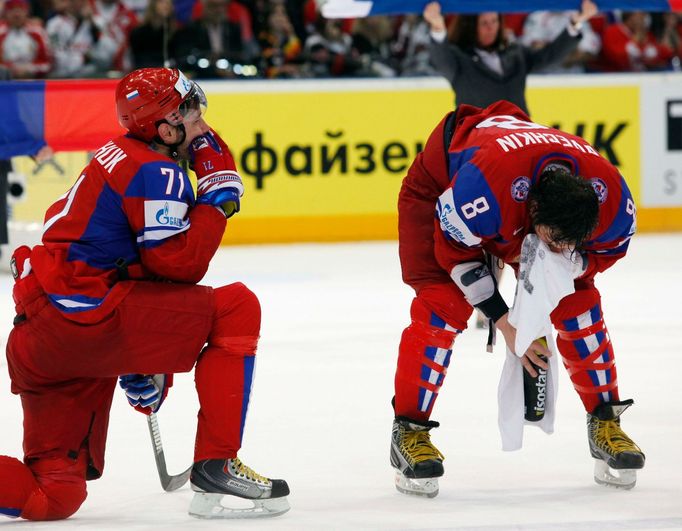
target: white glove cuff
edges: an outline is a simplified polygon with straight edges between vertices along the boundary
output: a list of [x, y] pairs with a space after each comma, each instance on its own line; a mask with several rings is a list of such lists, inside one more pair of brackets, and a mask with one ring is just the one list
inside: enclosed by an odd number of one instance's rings
[[244, 193], [244, 188], [241, 178], [237, 172], [231, 171], [218, 171], [200, 178], [197, 181], [197, 195], [202, 195], [218, 189], [227, 187], [237, 189], [241, 198]]

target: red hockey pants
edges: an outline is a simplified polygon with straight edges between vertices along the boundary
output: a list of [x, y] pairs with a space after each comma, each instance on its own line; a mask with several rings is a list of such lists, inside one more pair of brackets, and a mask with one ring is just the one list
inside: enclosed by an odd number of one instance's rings
[[[260, 327], [260, 305], [255, 295], [242, 284], [237, 283], [216, 289], [202, 286], [134, 281], [134, 288], [109, 317], [95, 325], [82, 325], [66, 319], [48, 302], [38, 284], [26, 291], [19, 305], [27, 319], [15, 326], [8, 340], [7, 357], [13, 392], [21, 396], [24, 418], [24, 462], [0, 455], [0, 513], [35, 520], [62, 519], [74, 514], [86, 497], [85, 480], [98, 478], [102, 473], [110, 406], [118, 375], [134, 373], [148, 374], [188, 372], [196, 365], [195, 379], [200, 405], [194, 460], [234, 457], [239, 449], [252, 381], [255, 354]], [[31, 274], [24, 282], [35, 282]]]

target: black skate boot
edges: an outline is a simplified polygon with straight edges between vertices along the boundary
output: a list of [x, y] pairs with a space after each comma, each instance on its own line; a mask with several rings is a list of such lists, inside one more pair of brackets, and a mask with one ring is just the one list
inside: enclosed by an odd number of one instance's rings
[[595, 481], [599, 484], [613, 486], [625, 489], [630, 489], [634, 487], [636, 482], [636, 470], [644, 467], [645, 461], [645, 455], [641, 450], [622, 430], [620, 426], [620, 416], [627, 408], [633, 404], [633, 399], [624, 401], [605, 403], [596, 407], [592, 413], [587, 415], [587, 423], [589, 447], [592, 457], [596, 459], [594, 475]]
[[393, 423], [390, 454], [391, 465], [396, 469], [396, 475], [395, 482], [397, 490], [405, 494], [417, 495], [432, 498], [438, 494], [438, 477], [443, 476], [444, 470], [442, 463], [445, 458], [436, 447], [431, 443], [429, 430], [439, 426], [439, 422], [431, 421], [421, 422], [401, 417], [396, 417]]
[[[290, 509], [286, 496], [290, 493], [286, 480], [270, 479], [258, 474], [244, 464], [237, 458], [230, 459], [213, 459], [196, 462], [192, 468], [190, 479], [192, 489], [196, 492], [191, 504], [189, 514], [199, 518], [244, 518], [276, 516], [284, 513]], [[226, 496], [233, 496], [251, 501], [252, 506], [245, 508], [231, 508], [220, 504]]]

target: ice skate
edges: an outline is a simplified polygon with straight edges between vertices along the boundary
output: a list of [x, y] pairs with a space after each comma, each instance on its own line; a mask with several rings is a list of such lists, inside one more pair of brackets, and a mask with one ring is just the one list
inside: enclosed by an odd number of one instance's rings
[[213, 459], [200, 461], [194, 464], [190, 478], [191, 486], [195, 493], [188, 513], [196, 518], [215, 519], [250, 518], [276, 516], [286, 512], [290, 509], [286, 496], [290, 493], [286, 480], [270, 479], [258, 474], [244, 464], [237, 458], [230, 459]]
[[395, 482], [397, 490], [405, 494], [421, 496], [432, 498], [438, 494], [438, 477], [443, 476], [444, 470], [442, 463], [445, 458], [431, 442], [429, 432], [431, 428], [438, 427], [439, 423], [432, 421], [427, 421], [423, 423], [398, 416], [393, 422], [390, 455], [391, 464], [396, 470]]
[[641, 450], [622, 430], [620, 426], [620, 416], [629, 406], [633, 404], [633, 400], [605, 403], [596, 407], [592, 414], [587, 415], [588, 438], [591, 455], [595, 458], [594, 480], [599, 484], [625, 489], [630, 489], [634, 487], [636, 482], [636, 470], [644, 467], [645, 461], [645, 455]]

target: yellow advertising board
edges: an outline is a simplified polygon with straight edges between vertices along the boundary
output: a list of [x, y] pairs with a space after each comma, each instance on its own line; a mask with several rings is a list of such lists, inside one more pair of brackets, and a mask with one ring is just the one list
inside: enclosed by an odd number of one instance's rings
[[632, 192], [635, 202], [639, 204], [641, 171], [640, 148], [639, 87], [635, 85], [627, 86], [551, 88], [532, 88], [528, 90], [528, 99], [533, 121], [554, 127], [582, 137], [620, 170]]
[[433, 128], [450, 108], [452, 96], [447, 90], [426, 90], [404, 91], [374, 91], [268, 94], [212, 94], [208, 119], [228, 141], [235, 154], [246, 188], [240, 220], [234, 223], [226, 235], [227, 241], [251, 241], [258, 232], [275, 241], [335, 240], [393, 238], [397, 236], [396, 209], [398, 193], [403, 176]]
[[[453, 93], [441, 83], [418, 83], [412, 88], [404, 80], [398, 87], [389, 82], [324, 85], [320, 91], [310, 84], [286, 85], [272, 84], [272, 90], [264, 89], [265, 83], [252, 85], [260, 90], [249, 90], [250, 84], [206, 84], [210, 107], [206, 118], [229, 144], [245, 183], [242, 211], [230, 221], [224, 243], [237, 243], [393, 239], [397, 236], [397, 195], [405, 172], [435, 126], [453, 104]], [[640, 143], [639, 88], [636, 84], [561, 88], [554, 86], [529, 88], [528, 99], [534, 121], [580, 135], [618, 166], [631, 188], [637, 203], [640, 196]], [[18, 160], [16, 167], [28, 177], [28, 199], [14, 207], [15, 219], [38, 220], [52, 201], [66, 191], [87, 161], [85, 153], [58, 154], [54, 163], [39, 168], [29, 159]], [[648, 228], [641, 221], [643, 212], [640, 207], [640, 228]]]

